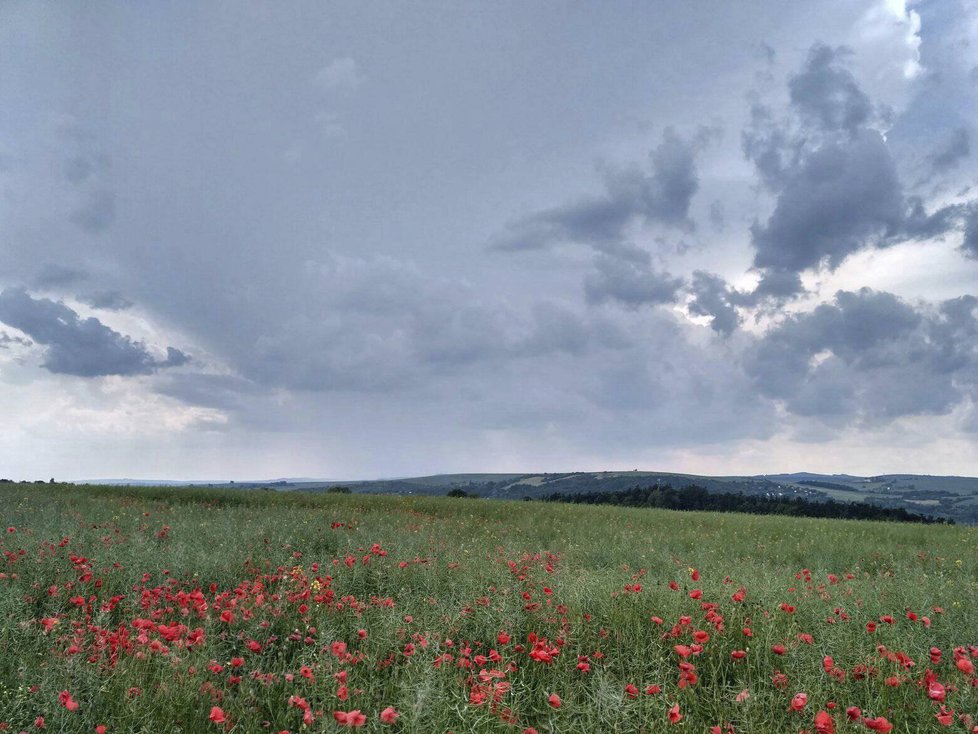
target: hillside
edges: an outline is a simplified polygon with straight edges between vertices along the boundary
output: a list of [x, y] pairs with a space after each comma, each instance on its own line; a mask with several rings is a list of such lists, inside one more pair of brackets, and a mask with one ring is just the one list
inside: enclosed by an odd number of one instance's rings
[[[660, 472], [629, 471], [625, 472], [580, 472], [513, 475], [509, 474], [451, 475], [342, 483], [356, 492], [374, 493], [443, 495], [456, 488], [488, 498], [503, 499], [541, 498], [556, 492], [563, 494], [623, 490], [639, 486], [670, 485], [677, 489], [694, 483], [710, 491], [772, 497], [798, 497], [813, 501], [864, 502], [952, 519], [956, 522], [978, 524], [978, 478], [933, 476], [904, 474], [867, 477], [805, 473], [792, 474], [718, 477]], [[293, 488], [320, 491], [326, 487], [297, 484]]]

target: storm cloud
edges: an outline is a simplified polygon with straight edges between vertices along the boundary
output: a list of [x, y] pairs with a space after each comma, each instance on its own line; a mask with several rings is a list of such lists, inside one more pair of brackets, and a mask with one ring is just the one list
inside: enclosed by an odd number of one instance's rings
[[760, 393], [783, 402], [786, 408], [797, 415], [839, 419], [844, 423], [859, 421], [885, 421], [904, 416], [946, 414], [963, 400], [978, 398], [978, 353], [974, 339], [978, 325], [978, 300], [971, 296], [945, 301], [934, 307], [916, 307], [889, 293], [862, 289], [856, 292], [839, 291], [831, 303], [820, 304], [811, 312], [790, 317], [764, 335], [750, 351], [744, 362]]
[[53, 373], [89, 377], [116, 375], [126, 376], [151, 374], [159, 369], [183, 365], [190, 359], [179, 349], [167, 346], [165, 359], [157, 359], [140, 343], [107, 327], [96, 318], [81, 319], [75, 311], [62, 304], [46, 298], [33, 299], [24, 289], [8, 288], [0, 293], [0, 321], [23, 332], [36, 343], [47, 347], [42, 367]]
[[500, 250], [531, 250], [567, 243], [584, 244], [603, 251], [625, 240], [627, 227], [635, 223], [645, 226], [659, 224], [686, 229], [694, 226], [689, 217], [690, 204], [699, 187], [695, 161], [696, 152], [710, 136], [710, 131], [702, 131], [692, 139], [684, 139], [672, 128], [666, 128], [658, 146], [650, 153], [648, 170], [637, 167], [624, 169], [612, 168], [605, 171], [604, 180], [605, 194], [588, 198], [536, 213], [511, 223], [493, 245]]
[[697, 270], [693, 275], [692, 282], [689, 289], [693, 297], [688, 307], [690, 312], [695, 315], [711, 317], [710, 326], [716, 332], [728, 337], [740, 324], [741, 319], [735, 306], [736, 296], [720, 276]]
[[[886, 114], [874, 106], [846, 65], [853, 55], [850, 49], [816, 44], [810, 50], [802, 70], [788, 81], [792, 116], [779, 121], [771, 110], [756, 104], [742, 141], [745, 154], [755, 164], [759, 177], [776, 196], [773, 210], [765, 222], [755, 222], [751, 229], [755, 267], [763, 272], [759, 296], [765, 291], [786, 298], [801, 292], [800, 273], [824, 267], [834, 271], [853, 253], [869, 248], [884, 247], [912, 238], [941, 237], [959, 225], [961, 208], [953, 204], [928, 213], [919, 198], [906, 196], [894, 155], [883, 134]], [[935, 157], [945, 169], [967, 149], [967, 137], [958, 136], [952, 148]], [[771, 282], [784, 284], [772, 289]]]

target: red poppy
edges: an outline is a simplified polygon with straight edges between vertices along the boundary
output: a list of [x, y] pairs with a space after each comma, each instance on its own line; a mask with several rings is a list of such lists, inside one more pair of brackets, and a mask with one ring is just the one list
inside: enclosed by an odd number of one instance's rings
[[668, 718], [671, 723], [676, 724], [683, 718], [682, 714], [680, 712], [680, 708], [678, 703], [675, 703], [668, 711]]
[[352, 710], [348, 712], [338, 711], [333, 711], [333, 717], [339, 724], [351, 727], [361, 727], [365, 725], [366, 721], [366, 715], [359, 710]]
[[79, 704], [75, 701], [67, 690], [63, 690], [58, 697], [59, 701], [68, 711], [74, 711], [79, 708]]
[[799, 692], [794, 695], [790, 703], [790, 710], [797, 711], [801, 711], [807, 705], [808, 699], [807, 693]]
[[834, 721], [831, 715], [825, 711], [819, 711], [814, 718], [815, 731], [819, 734], [835, 734], [835, 728]]
[[872, 730], [886, 734], [893, 729], [893, 725], [885, 718], [881, 716], [880, 717], [863, 719], [866, 727]]

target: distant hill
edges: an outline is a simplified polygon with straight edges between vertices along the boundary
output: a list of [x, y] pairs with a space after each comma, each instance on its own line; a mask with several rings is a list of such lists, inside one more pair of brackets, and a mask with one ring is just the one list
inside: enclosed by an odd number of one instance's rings
[[695, 484], [710, 492], [737, 493], [756, 496], [798, 498], [814, 501], [866, 502], [882, 506], [953, 519], [958, 523], [978, 524], [978, 477], [896, 474], [861, 477], [847, 474], [821, 474], [806, 472], [748, 476], [712, 476], [635, 470], [624, 471], [507, 474], [471, 473], [370, 480], [346, 480], [288, 479], [228, 482], [216, 481], [102, 480], [90, 483], [144, 485], [188, 485], [293, 491], [323, 492], [338, 486], [348, 487], [353, 493], [442, 495], [457, 490], [487, 498], [520, 499], [539, 499], [558, 492], [564, 494], [616, 491], [666, 484], [676, 489]]
[[[526, 474], [456, 474], [389, 480], [379, 480], [343, 483], [355, 492], [442, 495], [456, 489], [482, 497], [511, 499], [540, 498], [559, 492], [564, 494], [621, 491], [639, 486], [669, 485], [676, 488], [697, 484], [710, 492], [731, 493], [759, 496], [798, 498], [814, 501], [866, 502], [882, 506], [953, 519], [957, 522], [978, 524], [978, 478], [903, 474], [863, 477], [844, 474], [821, 474], [802, 472], [792, 474], [718, 477], [664, 472], [629, 471]], [[322, 491], [317, 488], [296, 486], [313, 491]]]

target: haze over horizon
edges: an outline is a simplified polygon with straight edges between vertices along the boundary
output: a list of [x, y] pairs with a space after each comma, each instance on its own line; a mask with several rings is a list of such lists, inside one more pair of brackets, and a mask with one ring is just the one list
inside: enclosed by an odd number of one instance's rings
[[857, 0], [822, 3], [451, 4], [113, 2], [0, 4], [0, 421], [0, 477], [217, 477], [238, 480], [280, 476], [389, 477], [464, 472], [645, 470], [710, 475], [749, 475], [805, 471], [863, 476], [898, 473], [978, 476], [978, 0]]

